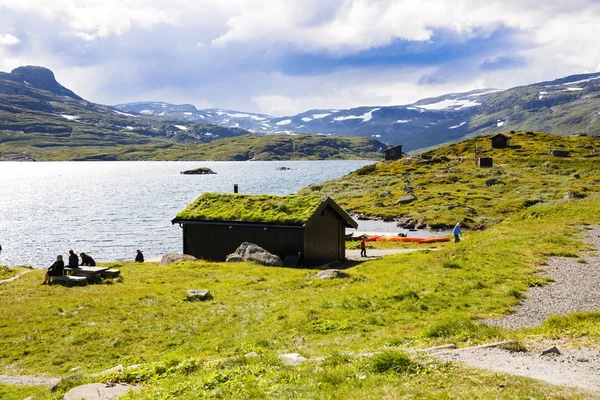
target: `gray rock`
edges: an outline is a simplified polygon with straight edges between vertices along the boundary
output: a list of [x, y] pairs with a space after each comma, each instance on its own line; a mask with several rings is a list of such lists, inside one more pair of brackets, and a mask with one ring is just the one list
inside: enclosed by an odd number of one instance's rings
[[385, 206], [383, 202], [381, 202], [377, 201], [379, 202], [374, 202], [373, 205], [375, 207], [383, 207]]
[[107, 400], [116, 398], [125, 394], [131, 390], [133, 391], [137, 391], [141, 389], [141, 387], [120, 383], [94, 383], [92, 384], [88, 384], [76, 387], [72, 389], [64, 395], [64, 400]]
[[251, 352], [244, 354], [244, 357], [247, 358], [254, 358], [259, 357], [258, 353], [254, 352]]
[[288, 354], [284, 354], [280, 356], [280, 358], [283, 362], [286, 365], [291, 366], [298, 365], [307, 361], [307, 359], [299, 354], [297, 353], [292, 353]]
[[493, 178], [491, 179], [487, 179], [489, 180], [484, 181], [484, 184], [489, 187], [490, 186], [496, 185], [502, 183], [500, 180]]
[[346, 272], [336, 269], [329, 269], [321, 271], [315, 275], [317, 278], [324, 279], [346, 278], [350, 276]]
[[379, 193], [378, 197], [383, 198], [391, 197], [392, 195], [392, 193], [388, 191], [384, 191], [384, 192]]
[[161, 258], [160, 265], [165, 265], [190, 261], [196, 261], [198, 260], [194, 257], [190, 255], [175, 253], [168, 253], [170, 254], [166, 254]]
[[550, 354], [561, 355], [561, 353], [557, 347], [555, 346], [552, 347], [541, 352], [540, 356], [542, 356]]
[[208, 300], [212, 298], [212, 296], [209, 290], [193, 289], [191, 289], [187, 291], [187, 296], [188, 300], [196, 300], [203, 301]]
[[241, 257], [241, 261], [253, 262], [268, 266], [282, 266], [283, 263], [280, 257], [272, 254], [266, 250], [255, 244], [247, 242], [243, 242], [235, 252], [227, 256], [226, 261], [229, 262], [239, 262]]
[[404, 204], [408, 204], [416, 200], [418, 198], [413, 194], [409, 194], [407, 195], [402, 197], [396, 201], [396, 205]]
[[569, 157], [570, 154], [569, 151], [555, 149], [551, 149], [548, 153], [553, 156], [558, 157]]

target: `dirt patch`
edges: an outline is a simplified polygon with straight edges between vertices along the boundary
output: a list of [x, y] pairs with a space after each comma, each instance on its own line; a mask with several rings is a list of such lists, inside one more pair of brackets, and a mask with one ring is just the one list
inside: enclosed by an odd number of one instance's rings
[[459, 362], [477, 368], [481, 368], [496, 372], [522, 376], [540, 380], [556, 385], [576, 388], [597, 394], [596, 398], [600, 399], [600, 349], [590, 349], [561, 350], [561, 355], [550, 355], [541, 356], [537, 353], [529, 352], [513, 352], [497, 348], [479, 348], [454, 351], [436, 355], [435, 358], [441, 361]]

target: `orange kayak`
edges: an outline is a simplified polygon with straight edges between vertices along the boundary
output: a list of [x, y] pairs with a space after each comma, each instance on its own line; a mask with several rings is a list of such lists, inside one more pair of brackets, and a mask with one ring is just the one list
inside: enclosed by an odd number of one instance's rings
[[388, 236], [375, 236], [370, 238], [366, 239], [367, 242], [371, 241], [384, 242], [403, 242], [424, 243], [428, 243], [447, 242], [451, 240], [447, 237], [410, 237]]

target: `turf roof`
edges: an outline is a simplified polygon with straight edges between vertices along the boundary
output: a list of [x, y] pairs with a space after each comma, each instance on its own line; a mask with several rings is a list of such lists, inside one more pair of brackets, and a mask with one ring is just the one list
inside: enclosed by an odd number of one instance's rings
[[260, 195], [204, 193], [177, 215], [175, 219], [190, 220], [244, 221], [256, 222], [305, 224], [319, 207], [323, 201], [320, 196], [308, 195], [290, 195], [282, 196]]

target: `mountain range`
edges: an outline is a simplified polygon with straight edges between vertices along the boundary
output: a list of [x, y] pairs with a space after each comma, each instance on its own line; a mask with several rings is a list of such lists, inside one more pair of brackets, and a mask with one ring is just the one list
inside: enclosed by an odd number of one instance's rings
[[343, 110], [335, 109], [314, 109], [293, 116], [275, 117], [269, 115], [223, 109], [196, 109], [192, 104], [174, 105], [163, 102], [140, 102], [115, 105], [118, 110], [139, 114], [167, 116], [188, 123], [203, 122], [244, 129], [260, 134], [285, 134], [308, 133], [373, 137], [393, 145], [402, 144], [405, 150], [413, 150], [480, 135], [512, 130], [519, 131], [541, 131], [560, 134], [583, 133], [593, 135], [600, 135], [600, 73], [570, 76], [552, 81], [537, 83], [505, 90], [491, 89], [476, 90], [465, 93], [456, 93], [420, 100], [410, 105], [386, 106], [366, 106]]

